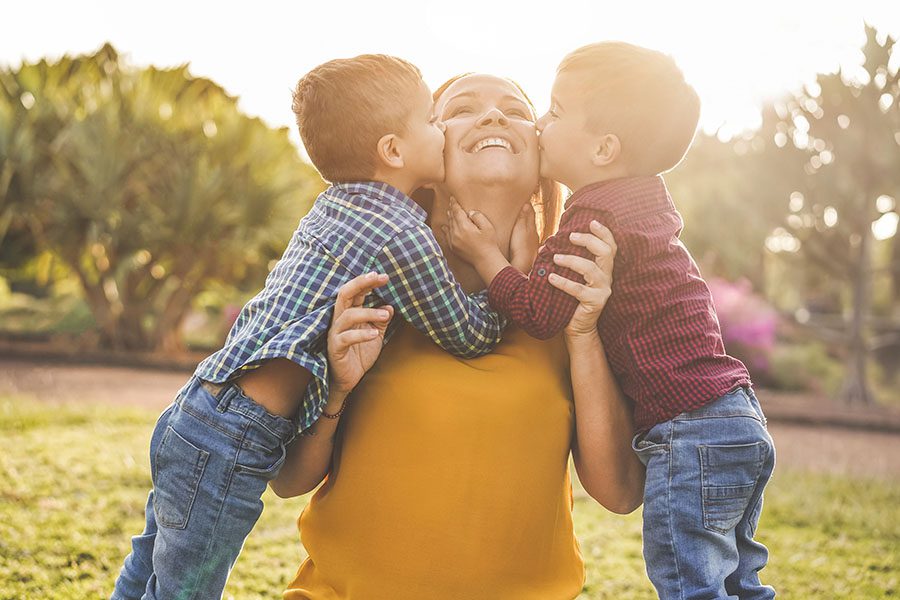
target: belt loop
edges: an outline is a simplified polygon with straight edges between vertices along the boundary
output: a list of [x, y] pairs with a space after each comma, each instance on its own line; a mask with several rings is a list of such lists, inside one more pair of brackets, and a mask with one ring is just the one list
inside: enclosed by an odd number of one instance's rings
[[235, 384], [231, 383], [218, 384], [210, 382], [201, 379], [201, 386], [205, 388], [217, 401], [216, 408], [217, 412], [223, 413], [228, 409], [233, 395], [229, 393]]
[[222, 413], [226, 412], [229, 407], [232, 400], [233, 394], [232, 392], [235, 384], [231, 383], [226, 383], [218, 393], [216, 397], [218, 401], [216, 409], [218, 412]]

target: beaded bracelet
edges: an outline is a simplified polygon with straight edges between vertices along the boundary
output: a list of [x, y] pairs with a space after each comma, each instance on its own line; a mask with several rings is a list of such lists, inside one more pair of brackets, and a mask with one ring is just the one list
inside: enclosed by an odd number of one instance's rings
[[347, 407], [350, 402], [350, 398], [349, 397], [344, 400], [340, 409], [336, 413], [332, 414], [327, 413], [323, 409], [322, 416], [329, 419], [338, 419], [343, 413]]

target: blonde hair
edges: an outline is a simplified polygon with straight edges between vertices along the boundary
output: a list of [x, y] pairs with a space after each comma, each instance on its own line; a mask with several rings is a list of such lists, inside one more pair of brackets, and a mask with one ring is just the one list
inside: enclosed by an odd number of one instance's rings
[[[537, 228], [542, 242], [551, 236], [557, 229], [562, 206], [562, 188], [557, 182], [549, 178], [541, 177], [538, 186], [530, 200], [537, 217]], [[460, 79], [473, 74], [471, 71], [451, 77], [433, 92], [433, 98], [436, 103], [440, 96], [455, 82]], [[528, 104], [531, 109], [533, 116], [537, 116], [534, 105], [524, 90], [516, 81], [506, 78], [502, 78], [516, 87]]]
[[631, 175], [655, 175], [672, 169], [682, 160], [691, 144], [697, 129], [700, 110], [700, 100], [694, 88], [685, 81], [683, 74], [673, 58], [658, 51], [618, 41], [610, 41], [591, 44], [577, 49], [563, 58], [557, 70], [558, 75], [565, 73], [579, 78], [577, 82], [588, 117], [586, 127], [596, 134], [613, 133], [619, 137], [623, 157]]
[[376, 148], [379, 138], [390, 133], [405, 134], [405, 126], [422, 83], [421, 73], [417, 67], [400, 58], [378, 54], [365, 54], [353, 58], [332, 60], [316, 67], [300, 79], [293, 92], [292, 107], [303, 143], [313, 164], [327, 182], [340, 182], [369, 180], [374, 176], [377, 164]]

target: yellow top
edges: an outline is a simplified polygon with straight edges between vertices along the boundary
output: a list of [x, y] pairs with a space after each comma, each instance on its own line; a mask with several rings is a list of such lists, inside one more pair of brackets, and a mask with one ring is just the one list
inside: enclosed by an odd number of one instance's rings
[[333, 471], [298, 520], [302, 541], [309, 554], [283, 598], [287, 599], [394, 600], [570, 600], [581, 592], [584, 577], [583, 562], [572, 525], [572, 493], [567, 467], [574, 419], [566, 354], [559, 339], [542, 343], [511, 327], [493, 354], [465, 361], [446, 353], [410, 326], [400, 328], [358, 388], [342, 421]]

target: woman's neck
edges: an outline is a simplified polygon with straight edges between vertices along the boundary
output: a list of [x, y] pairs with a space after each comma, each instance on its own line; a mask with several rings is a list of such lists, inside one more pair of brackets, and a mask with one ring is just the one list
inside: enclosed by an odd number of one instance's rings
[[431, 213], [431, 225], [446, 257], [451, 270], [466, 292], [478, 291], [486, 288], [489, 282], [483, 282], [472, 265], [457, 257], [450, 249], [442, 230], [442, 226], [447, 225], [447, 213], [451, 194], [465, 210], [476, 210], [488, 217], [495, 229], [500, 250], [508, 259], [510, 241], [512, 230], [522, 205], [530, 200], [531, 193], [516, 189], [507, 182], [495, 185], [473, 184], [455, 188], [451, 191], [441, 185], [436, 185], [435, 198]]

